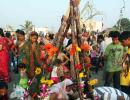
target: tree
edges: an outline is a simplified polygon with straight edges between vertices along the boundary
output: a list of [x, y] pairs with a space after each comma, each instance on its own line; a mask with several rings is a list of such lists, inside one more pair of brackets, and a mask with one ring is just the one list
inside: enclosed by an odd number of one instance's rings
[[93, 18], [98, 15], [102, 15], [103, 13], [100, 11], [99, 11], [95, 8], [94, 7], [91, 2], [92, 1], [87, 1], [84, 6], [82, 10], [81, 11], [80, 16], [81, 14], [81, 20], [83, 20], [85, 22], [88, 20]]
[[127, 18], [121, 18], [123, 19], [119, 19], [116, 24], [113, 28], [120, 31], [130, 31], [130, 20]]
[[[87, 26], [90, 32], [93, 31], [93, 27], [95, 27], [92, 21], [92, 19], [96, 16], [103, 15], [103, 12], [99, 11], [93, 6], [92, 1], [93, 0], [88, 0], [90, 1], [86, 1], [85, 5], [84, 5], [82, 10], [81, 11], [80, 16], [81, 20], [80, 18], [80, 24], [83, 29], [83, 24], [87, 25], [88, 24], [90, 25], [88, 26]], [[91, 23], [90, 21], [91, 19]], [[89, 24], [90, 23], [92, 24]]]
[[19, 25], [21, 26], [23, 31], [27, 34], [32, 31], [32, 30], [34, 26], [31, 21], [26, 20], [24, 25]]

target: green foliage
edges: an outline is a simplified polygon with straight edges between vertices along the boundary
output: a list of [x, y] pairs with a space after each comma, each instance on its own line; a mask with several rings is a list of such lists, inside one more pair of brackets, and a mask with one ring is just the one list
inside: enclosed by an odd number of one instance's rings
[[23, 31], [27, 34], [32, 31], [32, 30], [34, 26], [31, 21], [26, 20], [24, 25], [19, 25], [21, 26]]
[[123, 31], [130, 31], [130, 20], [127, 18], [121, 18], [123, 19], [119, 19], [116, 24], [113, 28], [116, 30]]

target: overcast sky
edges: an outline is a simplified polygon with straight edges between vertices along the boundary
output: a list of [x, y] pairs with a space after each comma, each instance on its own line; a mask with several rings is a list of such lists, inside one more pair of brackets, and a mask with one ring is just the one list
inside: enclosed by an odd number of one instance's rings
[[[20, 28], [20, 24], [24, 24], [25, 20], [29, 20], [37, 27], [49, 27], [50, 31], [51, 30], [57, 31], [60, 25], [60, 21], [62, 16], [66, 11], [69, 4], [69, 0], [0, 0], [0, 27], [4, 27], [7, 25], [11, 25], [15, 28]], [[106, 27], [110, 27], [114, 25], [119, 18], [120, 13], [120, 9], [123, 5], [123, 0], [93, 0], [93, 4], [96, 9], [103, 12], [103, 16], [96, 17], [97, 20], [101, 20], [102, 18], [103, 17], [103, 21], [106, 26]], [[126, 4], [125, 12], [124, 13], [124, 17], [130, 18], [130, 0], [125, 0]], [[81, 0], [81, 3], [80, 8], [82, 8], [85, 2], [89, 0]]]

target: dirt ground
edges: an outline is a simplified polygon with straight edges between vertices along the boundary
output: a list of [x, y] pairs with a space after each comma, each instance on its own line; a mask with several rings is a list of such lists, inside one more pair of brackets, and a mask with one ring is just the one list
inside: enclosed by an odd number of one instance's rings
[[[10, 94], [13, 90], [14, 84], [15, 86], [18, 82], [18, 74], [16, 74], [13, 72], [10, 73], [11, 77], [11, 81], [12, 80], [9, 84], [8, 86], [9, 88], [8, 87], [9, 91], [9, 96]], [[93, 79], [97, 78], [98, 80], [98, 84], [94, 87], [101, 86], [104, 84], [103, 77], [103, 71], [99, 71], [98, 74], [97, 74], [93, 72], [92, 71], [91, 78], [92, 79]], [[17, 100], [15, 99], [8, 99], [11, 100]]]

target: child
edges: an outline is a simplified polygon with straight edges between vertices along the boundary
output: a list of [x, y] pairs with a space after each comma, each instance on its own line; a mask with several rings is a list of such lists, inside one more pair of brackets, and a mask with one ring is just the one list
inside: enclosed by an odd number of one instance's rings
[[45, 52], [44, 45], [46, 45], [42, 42], [39, 43], [40, 49], [40, 60], [43, 61], [45, 60]]
[[8, 87], [6, 83], [2, 81], [0, 81], [0, 100], [8, 100]]
[[92, 65], [91, 64], [91, 60], [89, 56], [85, 57], [84, 61], [85, 59], [86, 70], [89, 70]]
[[128, 60], [124, 62], [123, 65], [123, 70], [120, 77], [121, 79], [120, 80], [121, 90], [127, 94], [130, 95], [130, 65], [129, 60]]
[[19, 72], [20, 72], [20, 76], [19, 85], [25, 89], [29, 88], [28, 87], [28, 80], [26, 70], [26, 65], [24, 63], [20, 63], [18, 66]]
[[51, 79], [56, 83], [58, 83], [58, 82], [63, 80], [64, 72], [62, 65], [62, 63], [60, 59], [56, 59], [55, 61], [55, 65], [52, 71], [51, 75]]
[[98, 73], [99, 65], [99, 51], [98, 53], [99, 49], [98, 51], [98, 45], [94, 45], [92, 48], [94, 49], [91, 51], [91, 63], [95, 68], [95, 72]]
[[62, 65], [62, 61], [59, 59], [57, 59], [57, 65], [56, 63], [57, 68], [57, 72], [56, 70], [59, 80], [62, 81], [64, 80], [64, 70]]

